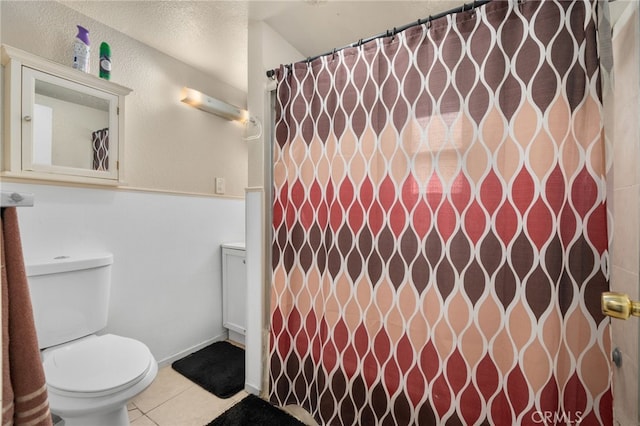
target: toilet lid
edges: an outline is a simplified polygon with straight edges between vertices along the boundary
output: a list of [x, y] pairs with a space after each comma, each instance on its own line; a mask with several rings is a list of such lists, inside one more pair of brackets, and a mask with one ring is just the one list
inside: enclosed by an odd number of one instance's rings
[[43, 364], [48, 386], [55, 388], [64, 392], [81, 393], [96, 393], [103, 394], [116, 391], [133, 382], [139, 381], [149, 368], [152, 357], [148, 348], [142, 343], [136, 340], [124, 337], [107, 334], [77, 341], [68, 345], [52, 350], [45, 358]]

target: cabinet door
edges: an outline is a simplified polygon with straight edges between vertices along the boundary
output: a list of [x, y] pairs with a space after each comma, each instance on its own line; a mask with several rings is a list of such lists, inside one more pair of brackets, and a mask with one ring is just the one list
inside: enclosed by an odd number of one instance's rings
[[118, 119], [117, 115], [118, 96], [27, 67], [23, 67], [22, 101], [22, 170], [52, 174], [71, 175], [116, 180], [118, 179]]
[[4, 90], [3, 102], [4, 112], [1, 175], [19, 179], [31, 179], [113, 186], [123, 183], [125, 97], [130, 93], [131, 89], [3, 44], [0, 51], [4, 74]]
[[246, 275], [245, 250], [239, 250], [223, 248], [223, 286], [222, 290], [223, 302], [223, 326], [228, 329], [244, 335], [246, 328], [246, 311], [247, 307], [246, 286]]

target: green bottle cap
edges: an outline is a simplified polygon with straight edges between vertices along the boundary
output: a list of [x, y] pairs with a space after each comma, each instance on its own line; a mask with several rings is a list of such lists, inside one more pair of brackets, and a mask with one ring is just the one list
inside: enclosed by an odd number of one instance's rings
[[100, 46], [100, 56], [110, 56], [110, 46], [106, 42], [102, 42]]

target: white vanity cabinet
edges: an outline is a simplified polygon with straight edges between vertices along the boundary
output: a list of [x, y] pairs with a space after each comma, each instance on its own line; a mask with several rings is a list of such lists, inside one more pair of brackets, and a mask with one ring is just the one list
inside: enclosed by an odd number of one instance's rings
[[247, 287], [246, 254], [244, 243], [222, 244], [222, 302], [223, 326], [229, 330], [229, 339], [244, 344], [244, 337], [246, 330], [247, 300]]
[[107, 185], [117, 185], [123, 182], [124, 130], [124, 116], [125, 96], [130, 93], [131, 89], [3, 44], [2, 49], [2, 64], [4, 68], [4, 124], [2, 176], [24, 179], [32, 179]]

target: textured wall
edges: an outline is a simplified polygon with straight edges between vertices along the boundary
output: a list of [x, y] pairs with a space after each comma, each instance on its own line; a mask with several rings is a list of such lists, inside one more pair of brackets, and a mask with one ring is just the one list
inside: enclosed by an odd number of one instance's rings
[[[63, 185], [43, 185], [2, 181], [2, 189], [35, 193], [35, 206], [18, 210], [26, 257], [52, 256], [81, 251], [108, 251], [115, 255], [108, 332], [134, 337], [146, 343], [159, 361], [168, 362], [206, 343], [227, 336], [222, 324], [221, 297], [221, 243], [244, 240], [244, 191], [247, 181], [247, 146], [241, 138], [241, 128], [232, 123], [182, 104], [178, 99], [182, 86], [190, 86], [239, 106], [244, 106], [246, 94], [155, 50], [55, 2], [15, 2], [2, 0], [0, 4], [0, 35], [2, 42], [60, 63], [71, 65], [70, 51], [77, 23], [88, 27], [94, 49], [104, 40], [111, 44], [113, 68], [111, 81], [133, 88], [126, 105], [126, 156], [125, 173], [128, 186], [161, 192], [83, 188]], [[215, 176], [225, 176], [228, 198], [213, 197]], [[91, 65], [92, 73], [97, 73], [98, 59], [94, 50]], [[202, 193], [208, 196], [179, 195], [162, 192]]]
[[264, 130], [261, 138], [257, 140], [248, 142], [249, 158], [249, 166], [248, 182], [250, 187], [264, 187], [265, 169], [265, 149], [271, 142], [271, 109], [269, 103], [270, 93], [268, 89], [276, 86], [266, 76], [266, 71], [277, 67], [282, 63], [291, 63], [304, 59], [303, 55], [294, 48], [268, 25], [261, 21], [252, 21], [249, 25], [249, 44], [248, 53], [249, 57], [248, 86], [249, 90], [248, 101], [250, 111], [264, 123]]
[[126, 99], [125, 148], [125, 179], [128, 187], [195, 193], [214, 194], [214, 177], [224, 177], [226, 181], [226, 195], [243, 197], [247, 181], [247, 145], [242, 139], [242, 126], [190, 107], [179, 102], [182, 86], [189, 86], [240, 107], [246, 106], [246, 94], [137, 41], [126, 36], [57, 2], [37, 1], [1, 1], [1, 36], [2, 42], [60, 63], [71, 65], [71, 46], [76, 33], [76, 23], [89, 29], [92, 46], [91, 71], [97, 75], [99, 43], [106, 40], [111, 46], [113, 67], [111, 80], [134, 90]]

